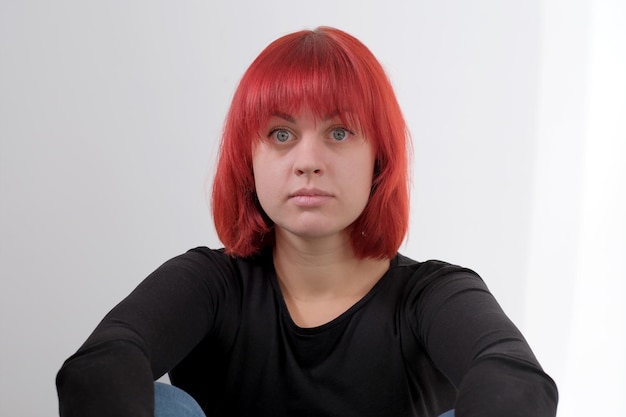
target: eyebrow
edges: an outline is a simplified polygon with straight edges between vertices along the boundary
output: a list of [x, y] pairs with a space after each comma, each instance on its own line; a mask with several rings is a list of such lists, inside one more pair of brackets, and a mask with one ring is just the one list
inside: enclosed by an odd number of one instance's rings
[[275, 116], [292, 123], [295, 123], [295, 119], [290, 115], [285, 113], [279, 112], [275, 112], [274, 115]]

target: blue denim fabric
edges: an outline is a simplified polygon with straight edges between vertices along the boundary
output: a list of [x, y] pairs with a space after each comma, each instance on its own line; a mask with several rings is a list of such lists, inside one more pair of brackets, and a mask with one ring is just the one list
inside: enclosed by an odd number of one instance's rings
[[155, 390], [155, 417], [206, 417], [203, 411], [197, 402], [188, 394], [184, 391], [171, 385], [158, 382], [155, 382], [154, 386]]
[[[176, 387], [155, 381], [155, 417], [206, 417], [200, 406], [191, 396], [184, 391]], [[438, 417], [454, 417], [454, 410], [450, 410]]]

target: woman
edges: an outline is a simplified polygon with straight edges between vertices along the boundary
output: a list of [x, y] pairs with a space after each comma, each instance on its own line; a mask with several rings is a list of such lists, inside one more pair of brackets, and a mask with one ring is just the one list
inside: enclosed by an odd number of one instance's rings
[[[543, 372], [520, 332], [506, 317], [479, 277], [473, 271], [438, 261], [416, 262], [397, 253], [408, 225], [407, 132], [402, 115], [386, 73], [368, 49], [355, 38], [334, 28], [320, 28], [286, 35], [270, 44], [250, 66], [238, 86], [226, 121], [213, 190], [213, 211], [216, 229], [226, 249], [196, 248], [163, 264], [106, 316], [79, 351], [65, 362], [57, 378], [61, 416], [153, 416], [155, 380], [168, 371], [173, 384], [190, 394], [208, 416], [436, 416], [454, 408], [457, 416], [555, 416], [557, 397], [555, 383]], [[156, 384], [157, 414], [174, 405], [179, 395], [184, 397], [182, 408], [195, 403], [182, 392]]]

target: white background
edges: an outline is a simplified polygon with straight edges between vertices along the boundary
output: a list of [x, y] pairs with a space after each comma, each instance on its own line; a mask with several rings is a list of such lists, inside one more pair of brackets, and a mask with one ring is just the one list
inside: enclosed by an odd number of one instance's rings
[[561, 396], [559, 416], [625, 416], [626, 241], [626, 7], [621, 0], [519, 1], [485, 0], [407, 1], [158, 1], [0, 0], [0, 416], [44, 416], [58, 413], [54, 377], [64, 359], [78, 348], [103, 315], [156, 267], [169, 258], [197, 245], [218, 246], [204, 193], [211, 181], [221, 126], [236, 83], [253, 58], [273, 39], [292, 31], [324, 25], [340, 27], [361, 39], [382, 62], [392, 79], [415, 142], [412, 219], [409, 237], [401, 252], [416, 259], [438, 258], [471, 267], [481, 274], [512, 319], [521, 327], [542, 364], [558, 383]]

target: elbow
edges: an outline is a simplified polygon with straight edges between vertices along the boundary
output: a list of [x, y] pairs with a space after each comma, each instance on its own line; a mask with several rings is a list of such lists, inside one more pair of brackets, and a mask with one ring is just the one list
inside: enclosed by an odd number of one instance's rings
[[558, 400], [558, 391], [555, 382], [538, 365], [521, 360], [505, 357], [496, 356], [483, 359], [473, 366], [463, 379], [459, 391], [456, 408], [458, 417], [467, 415], [525, 417], [554, 417], [556, 413]]
[[133, 343], [122, 341], [111, 341], [82, 348], [63, 364], [56, 377], [56, 385], [59, 402], [59, 414], [64, 417], [70, 417], [81, 415], [83, 410], [101, 409], [105, 410], [115, 406], [119, 401], [119, 394], [123, 393], [131, 398], [152, 398], [153, 379], [149, 361], [142, 349]]

